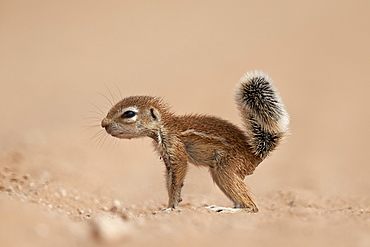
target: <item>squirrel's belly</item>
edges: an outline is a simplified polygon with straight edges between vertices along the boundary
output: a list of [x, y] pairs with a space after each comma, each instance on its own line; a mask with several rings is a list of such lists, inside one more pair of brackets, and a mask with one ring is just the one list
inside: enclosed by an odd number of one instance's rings
[[218, 163], [221, 161], [222, 157], [223, 151], [219, 146], [207, 145], [196, 144], [193, 142], [184, 142], [186, 150], [188, 154], [188, 158], [189, 162], [194, 164], [195, 165], [213, 167]]

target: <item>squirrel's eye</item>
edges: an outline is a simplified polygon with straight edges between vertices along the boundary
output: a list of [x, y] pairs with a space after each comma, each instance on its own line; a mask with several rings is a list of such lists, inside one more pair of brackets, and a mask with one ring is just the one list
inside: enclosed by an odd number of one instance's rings
[[128, 111], [124, 112], [121, 116], [121, 118], [131, 118], [135, 116], [137, 114], [133, 111]]

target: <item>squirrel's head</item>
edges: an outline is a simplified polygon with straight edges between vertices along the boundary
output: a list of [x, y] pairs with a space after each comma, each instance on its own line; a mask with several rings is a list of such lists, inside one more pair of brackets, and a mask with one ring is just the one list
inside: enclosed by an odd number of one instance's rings
[[112, 107], [109, 111], [106, 117], [102, 120], [101, 125], [106, 130], [108, 134], [118, 138], [128, 139], [148, 136], [154, 138], [156, 138], [161, 125], [162, 116], [167, 113], [167, 107], [162, 102], [160, 98], [148, 96], [131, 96], [126, 98], [125, 98]]

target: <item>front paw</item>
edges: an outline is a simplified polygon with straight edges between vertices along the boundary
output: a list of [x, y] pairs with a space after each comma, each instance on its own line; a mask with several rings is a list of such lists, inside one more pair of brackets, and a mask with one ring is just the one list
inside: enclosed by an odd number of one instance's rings
[[163, 212], [170, 212], [176, 210], [175, 208], [170, 207], [168, 208], [164, 208], [159, 211]]
[[181, 209], [177, 208], [169, 207], [170, 208], [166, 208], [160, 209], [160, 211], [153, 212], [153, 214], [162, 213], [166, 213], [177, 212], [181, 212]]

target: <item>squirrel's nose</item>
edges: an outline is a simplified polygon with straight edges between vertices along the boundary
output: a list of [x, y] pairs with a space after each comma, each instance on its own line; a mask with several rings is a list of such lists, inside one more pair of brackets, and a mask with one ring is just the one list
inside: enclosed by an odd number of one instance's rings
[[106, 118], [104, 118], [101, 123], [102, 128], [107, 128], [105, 127], [109, 126], [110, 122], [110, 120]]

